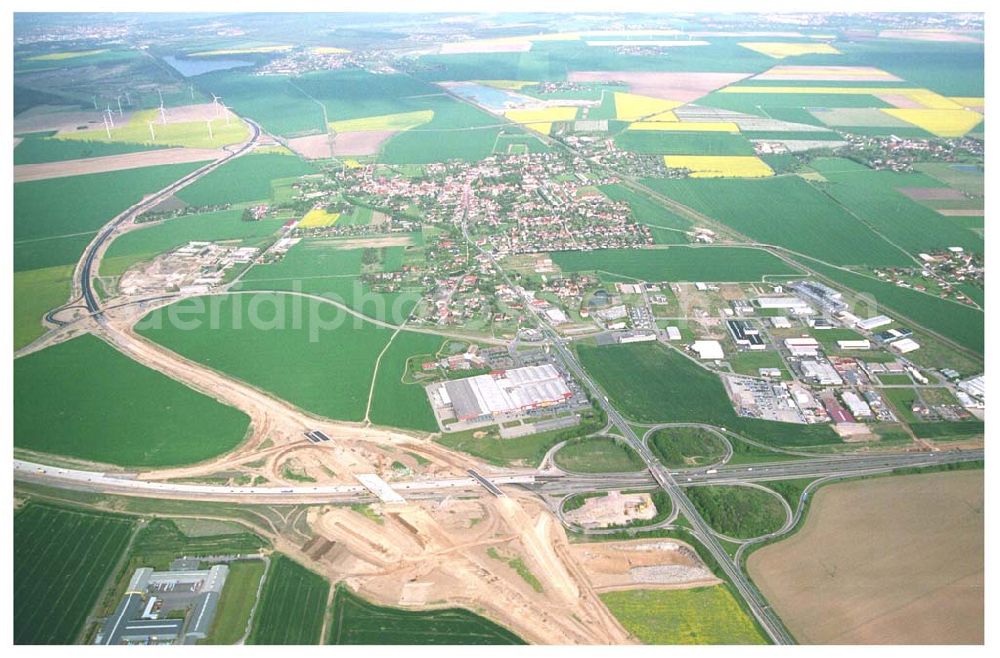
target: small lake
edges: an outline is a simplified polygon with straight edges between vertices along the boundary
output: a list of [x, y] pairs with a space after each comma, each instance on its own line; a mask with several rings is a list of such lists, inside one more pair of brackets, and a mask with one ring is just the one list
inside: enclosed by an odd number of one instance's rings
[[162, 59], [184, 77], [192, 77], [211, 72], [232, 69], [247, 66], [253, 66], [254, 62], [244, 60], [211, 58], [212, 59], [198, 59], [190, 58], [182, 59], [171, 56], [167, 56]]

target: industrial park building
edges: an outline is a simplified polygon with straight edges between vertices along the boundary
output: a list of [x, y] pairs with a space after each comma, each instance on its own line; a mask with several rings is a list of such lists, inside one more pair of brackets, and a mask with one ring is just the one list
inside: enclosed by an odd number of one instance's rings
[[808, 303], [797, 297], [761, 297], [756, 300], [757, 306], [762, 309], [785, 309], [795, 314], [810, 314], [813, 310]]
[[816, 356], [819, 349], [819, 345], [818, 341], [810, 337], [799, 337], [797, 338], [788, 338], [784, 340], [785, 347], [793, 356]]
[[458, 420], [470, 421], [514, 414], [563, 402], [573, 396], [560, 372], [551, 364], [536, 365], [446, 382], [438, 391], [443, 405], [451, 405]]

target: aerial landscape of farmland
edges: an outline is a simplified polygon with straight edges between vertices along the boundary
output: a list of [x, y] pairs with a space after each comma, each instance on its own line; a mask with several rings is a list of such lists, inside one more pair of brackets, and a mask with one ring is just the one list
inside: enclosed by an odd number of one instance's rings
[[160, 6], [105, 13], [13, 12], [12, 225], [12, 638], [15, 645], [312, 645], [541, 645], [981, 645], [985, 643], [985, 364], [988, 353], [985, 278], [985, 13], [856, 13], [807, 7], [757, 13], [642, 13], [626, 9], [518, 11], [474, 3], [442, 12], [372, 12], [356, 5], [322, 13], [166, 13]]

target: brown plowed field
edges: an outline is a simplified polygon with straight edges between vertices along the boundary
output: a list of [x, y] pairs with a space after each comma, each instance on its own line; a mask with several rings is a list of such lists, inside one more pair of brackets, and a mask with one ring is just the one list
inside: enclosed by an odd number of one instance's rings
[[799, 642], [806, 644], [981, 644], [984, 637], [984, 595], [983, 470], [887, 477], [829, 485], [818, 492], [803, 528], [791, 538], [759, 550], [748, 559], [749, 573]]

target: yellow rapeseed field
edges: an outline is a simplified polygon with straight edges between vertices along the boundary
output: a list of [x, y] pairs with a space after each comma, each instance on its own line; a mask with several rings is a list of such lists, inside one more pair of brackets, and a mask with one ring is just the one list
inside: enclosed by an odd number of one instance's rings
[[100, 54], [105, 52], [109, 49], [94, 49], [96, 50], [74, 51], [70, 51], [51, 53], [26, 58], [26, 61], [57, 61]]
[[786, 57], [813, 54], [842, 54], [837, 49], [826, 43], [799, 43], [777, 42], [743, 42], [738, 44], [743, 47], [777, 59], [782, 59]]
[[973, 109], [984, 109], [985, 105], [985, 99], [981, 97], [949, 97], [949, 100], [963, 107]]
[[691, 155], [665, 155], [664, 160], [667, 167], [687, 169], [691, 171], [691, 177], [702, 178], [727, 177], [750, 178], [769, 177], [774, 173], [766, 163], [754, 156], [713, 156]]
[[921, 128], [940, 137], [960, 137], [971, 130], [982, 121], [983, 115], [975, 111], [963, 109], [917, 109], [883, 108], [883, 112]]
[[195, 148], [216, 148], [245, 141], [249, 137], [250, 131], [246, 124], [237, 118], [232, 118], [227, 126], [225, 118], [216, 118], [211, 120], [211, 137], [205, 121], [171, 122], [169, 112], [166, 124], [162, 124], [159, 110], [143, 110], [134, 112], [127, 123], [118, 123], [110, 131], [110, 139], [103, 125], [85, 130], [60, 132], [56, 139], [80, 141], [140, 143]]
[[302, 219], [298, 224], [298, 228], [317, 228], [331, 226], [339, 219], [341, 213], [329, 213], [323, 208], [312, 208]]
[[434, 110], [421, 110], [419, 111], [381, 115], [361, 118], [336, 121], [330, 123], [330, 128], [337, 132], [393, 131], [404, 131], [429, 122], [434, 118]]
[[536, 132], [547, 135], [551, 133], [552, 123], [560, 121], [570, 121], [576, 119], [577, 108], [572, 106], [555, 106], [541, 109], [510, 110], [504, 113], [505, 117]]
[[666, 100], [642, 95], [622, 92], [614, 92], [616, 119], [626, 121], [633, 121], [667, 112], [682, 105], [682, 102]]

